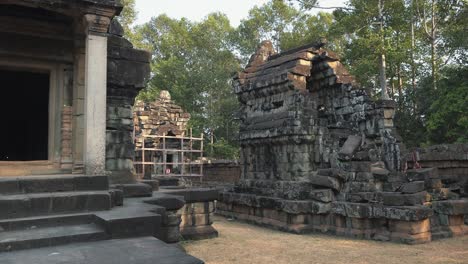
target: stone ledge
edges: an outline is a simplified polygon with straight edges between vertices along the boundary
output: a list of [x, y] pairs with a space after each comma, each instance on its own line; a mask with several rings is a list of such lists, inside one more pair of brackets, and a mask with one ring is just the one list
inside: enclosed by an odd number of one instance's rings
[[279, 210], [287, 212], [292, 214], [309, 213], [322, 214], [330, 212], [331, 207], [331, 203], [324, 203], [311, 200], [288, 200], [277, 198], [262, 196], [258, 196], [250, 194], [246, 194], [232, 193], [225, 192], [220, 194], [219, 200], [224, 203], [231, 203], [235, 204]]

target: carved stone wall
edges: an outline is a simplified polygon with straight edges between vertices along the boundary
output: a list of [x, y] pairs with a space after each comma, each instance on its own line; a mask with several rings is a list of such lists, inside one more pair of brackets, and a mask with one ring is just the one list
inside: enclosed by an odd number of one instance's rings
[[134, 108], [133, 113], [134, 132], [135, 134], [137, 148], [141, 146], [143, 138], [141, 136], [147, 135], [162, 136], [170, 134], [173, 136], [184, 136], [187, 125], [190, 118], [190, 114], [186, 112], [172, 101], [168, 91], [163, 90], [155, 101], [150, 103], [146, 103], [142, 101], [137, 101]]
[[[232, 190], [221, 193], [218, 208], [220, 213], [294, 232], [320, 231], [371, 239], [399, 241], [409, 243], [420, 243], [443, 237], [464, 234], [468, 229], [459, 223], [459, 218], [468, 213], [468, 200], [459, 200], [457, 194], [444, 187], [436, 169], [410, 170], [403, 173], [402, 154], [404, 148], [393, 126], [393, 120], [395, 105], [393, 101], [373, 100], [368, 93], [357, 84], [334, 53], [315, 45], [306, 46], [276, 54], [270, 42], [264, 42], [244, 70], [234, 80], [234, 89], [241, 103], [241, 126], [240, 131], [241, 153], [241, 180]], [[453, 223], [436, 219], [456, 218]]]
[[113, 20], [109, 28], [108, 45], [107, 90], [107, 119], [106, 142], [106, 170], [111, 173], [111, 183], [124, 183], [133, 181], [133, 169], [134, 145], [132, 139], [133, 126], [132, 113], [132, 108], [136, 97], [139, 91], [144, 88], [149, 77], [150, 71], [150, 64], [151, 54], [146, 51], [134, 49], [131, 43], [123, 37], [123, 30], [116, 20]]

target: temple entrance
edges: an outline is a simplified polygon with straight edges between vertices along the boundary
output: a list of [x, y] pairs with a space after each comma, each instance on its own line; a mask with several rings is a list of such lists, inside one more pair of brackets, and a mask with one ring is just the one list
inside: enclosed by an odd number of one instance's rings
[[0, 104], [0, 114], [2, 117], [2, 125], [0, 131], [0, 161], [19, 161], [48, 160], [48, 141], [49, 119], [49, 73], [6, 70], [0, 69], [0, 85], [1, 89]]

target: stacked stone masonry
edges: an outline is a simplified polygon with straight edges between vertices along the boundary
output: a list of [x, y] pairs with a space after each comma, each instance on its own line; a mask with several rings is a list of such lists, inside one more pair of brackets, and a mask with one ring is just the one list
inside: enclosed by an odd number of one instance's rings
[[214, 160], [204, 164], [203, 177], [203, 185], [212, 186], [230, 185], [234, 184], [238, 182], [240, 178], [240, 169], [238, 161], [232, 160]]
[[438, 168], [442, 183], [452, 191], [459, 193], [462, 197], [468, 197], [468, 144], [447, 144], [443, 145], [437, 145], [425, 148], [417, 148], [412, 150], [405, 156], [408, 163], [408, 167], [412, 168], [415, 167], [414, 160], [418, 162], [419, 166], [425, 168], [433, 167]]
[[167, 195], [172, 195], [182, 197], [186, 204], [175, 213], [180, 217], [180, 233], [184, 240], [196, 240], [213, 238], [218, 236], [217, 230], [212, 226], [215, 207], [215, 201], [218, 197], [219, 190], [207, 188], [193, 188], [185, 189], [175, 188], [177, 189], [170, 188], [161, 190], [161, 192]]
[[361, 238], [402, 242], [411, 244], [427, 242], [437, 238], [466, 234], [468, 229], [463, 222], [464, 215], [468, 213], [468, 201], [444, 186], [436, 168], [430, 168], [404, 171], [405, 166], [402, 162], [405, 148], [395, 130], [393, 124], [395, 105], [393, 101], [385, 100], [374, 101], [365, 89], [360, 88], [353, 78], [340, 62], [335, 54], [317, 45], [311, 45], [278, 54], [274, 51], [270, 42], [263, 42], [246, 67], [234, 80], [234, 89], [241, 104], [241, 126], [240, 130], [241, 152], [241, 179], [232, 190], [221, 193], [217, 209], [218, 213], [298, 233], [316, 231]]
[[188, 122], [190, 118], [190, 114], [186, 112], [172, 101], [169, 92], [163, 90], [158, 98], [154, 102], [148, 103], [141, 101], [136, 102], [133, 113], [134, 130], [136, 141], [136, 147], [142, 147], [143, 138], [141, 136], [147, 135], [164, 136], [168, 135], [177, 136], [183, 136], [187, 127]]
[[200, 230], [209, 229], [210, 231], [214, 228], [212, 227], [214, 211], [215, 206], [214, 201], [209, 201], [205, 202], [201, 202], [187, 203], [183, 208], [178, 211], [181, 216], [181, 233], [185, 239], [201, 239], [213, 237], [213, 234], [210, 234], [206, 236], [200, 236]]
[[108, 44], [107, 79], [107, 119], [106, 142], [106, 170], [110, 171], [112, 175], [112, 183], [127, 183], [133, 181], [133, 159], [135, 154], [132, 136], [133, 128], [132, 109], [136, 97], [139, 91], [144, 88], [149, 77], [150, 71], [150, 64], [151, 54], [146, 51], [134, 49], [131, 43], [123, 37], [123, 30], [116, 20], [113, 20], [109, 28]]

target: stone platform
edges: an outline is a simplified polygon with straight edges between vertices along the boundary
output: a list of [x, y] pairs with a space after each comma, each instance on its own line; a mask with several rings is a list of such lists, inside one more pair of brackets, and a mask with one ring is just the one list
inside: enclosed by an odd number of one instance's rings
[[[259, 181], [255, 182], [256, 189], [238, 186], [237, 191], [221, 192], [217, 207], [217, 214], [235, 218], [289, 232], [298, 233], [319, 232], [373, 240], [400, 242], [411, 244], [425, 243], [433, 240], [463, 235], [468, 235], [468, 226], [464, 222], [464, 218], [468, 213], [468, 199], [458, 198], [456, 194], [445, 188], [427, 186], [437, 179], [436, 170], [432, 169], [409, 170], [406, 177], [416, 181], [398, 184], [398, 190], [390, 191], [359, 192], [347, 194], [348, 200], [338, 200], [336, 191], [322, 186], [318, 190], [313, 187], [308, 191], [303, 191], [299, 188], [290, 188], [288, 192], [272, 193], [276, 188], [267, 188], [268, 184], [263, 182], [263, 190]], [[307, 187], [306, 183], [295, 182], [298, 186]], [[282, 182], [283, 191], [288, 183]]]

